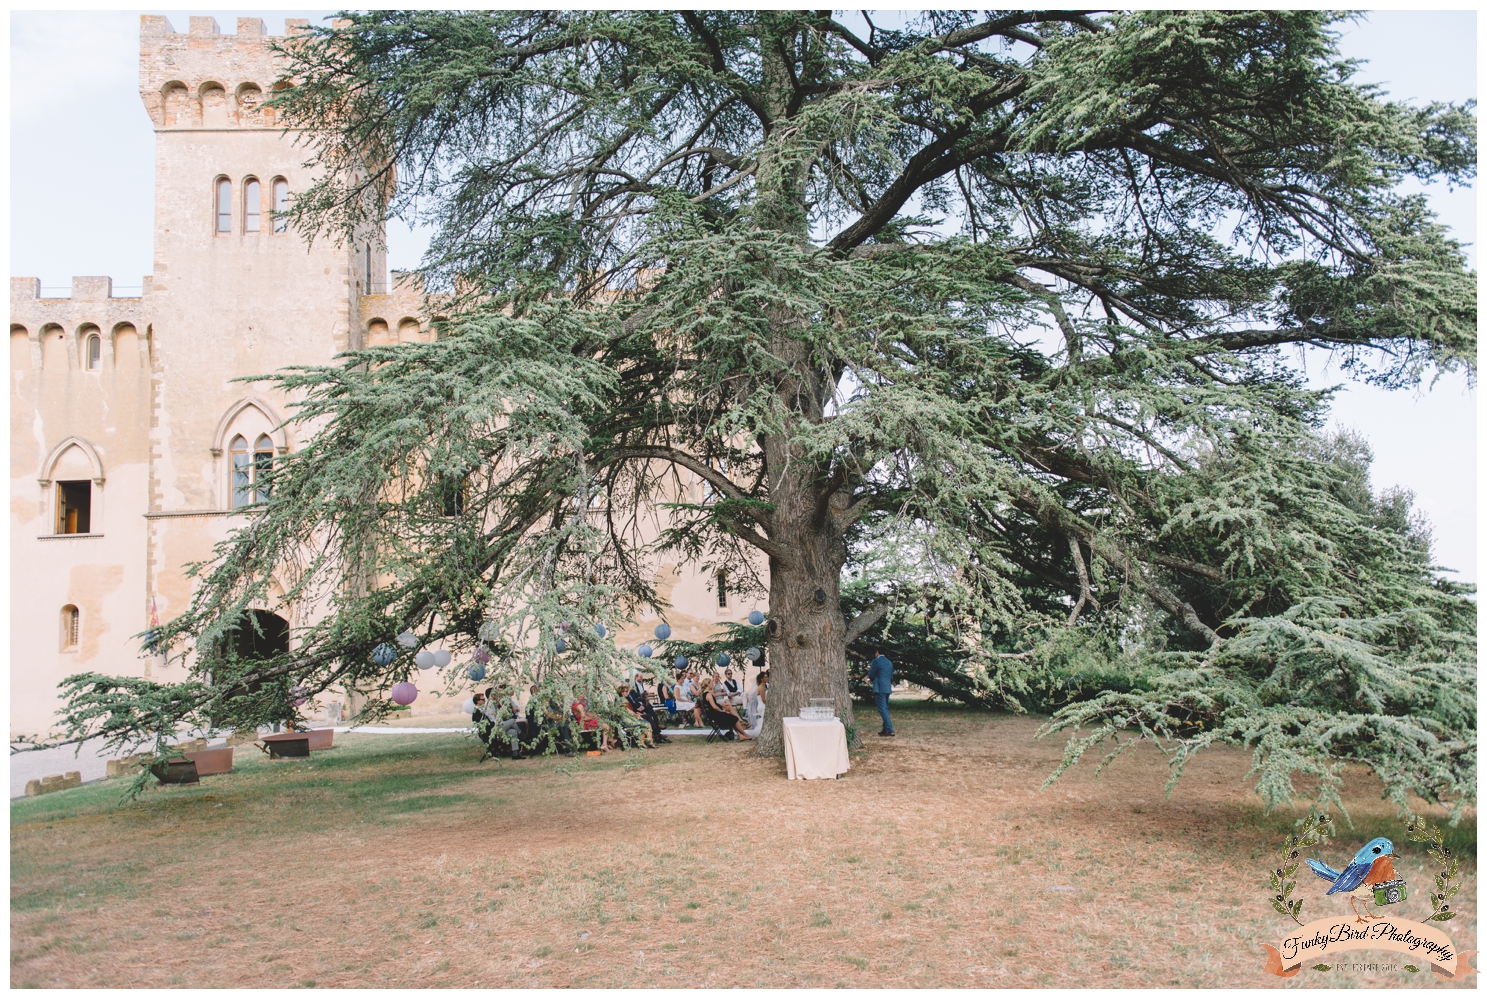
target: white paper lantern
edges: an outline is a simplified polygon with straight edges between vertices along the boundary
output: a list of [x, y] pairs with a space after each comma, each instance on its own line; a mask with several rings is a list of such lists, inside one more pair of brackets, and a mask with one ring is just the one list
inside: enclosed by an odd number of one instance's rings
[[427, 670], [433, 668], [435, 664], [435, 658], [433, 653], [426, 649], [418, 652], [415, 658], [415, 664], [422, 670]]
[[414, 648], [419, 644], [416, 635], [410, 631], [405, 631], [397, 636], [397, 642], [405, 648]]
[[441, 649], [433, 652], [434, 665], [441, 668], [447, 666], [451, 661], [451, 652]]

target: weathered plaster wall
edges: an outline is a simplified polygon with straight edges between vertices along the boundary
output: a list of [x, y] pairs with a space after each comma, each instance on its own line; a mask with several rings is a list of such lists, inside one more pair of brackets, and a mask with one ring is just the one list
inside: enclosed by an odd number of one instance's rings
[[[41, 299], [35, 278], [11, 279], [12, 736], [48, 731], [60, 706], [57, 685], [69, 673], [88, 671], [180, 681], [184, 669], [141, 656], [136, 636], [148, 628], [152, 606], [163, 621], [187, 607], [194, 585], [182, 567], [205, 558], [244, 518], [231, 510], [229, 441], [240, 432], [249, 443], [266, 433], [280, 455], [303, 443], [277, 425], [291, 412], [290, 401], [267, 384], [239, 381], [293, 364], [328, 364], [338, 352], [377, 343], [427, 341], [435, 335], [420, 286], [388, 280], [382, 233], [365, 233], [346, 246], [273, 231], [273, 182], [283, 177], [291, 193], [307, 188], [306, 153], [283, 134], [263, 102], [279, 82], [280, 68], [258, 18], [238, 18], [236, 34], [223, 35], [213, 17], [192, 17], [187, 32], [177, 32], [162, 15], [141, 17], [139, 93], [157, 132], [153, 271], [139, 298], [114, 298], [109, 278], [75, 278], [71, 298]], [[719, 608], [711, 576], [662, 564], [657, 575], [676, 636], [696, 640], [764, 605], [733, 596]], [[93, 526], [88, 536], [56, 536], [55, 479], [93, 476]], [[81, 638], [75, 650], [61, 651], [62, 608], [79, 608]], [[259, 232], [245, 232], [245, 189], [250, 178], [260, 182]], [[218, 232], [215, 183], [225, 177], [231, 184], [229, 231]], [[654, 615], [615, 636], [631, 649], [648, 639], [661, 617]], [[274, 608], [298, 628], [312, 620], [316, 607]], [[95, 330], [101, 338], [100, 365], [87, 369], [86, 337]], [[701, 499], [701, 483], [687, 478], [691, 500]], [[454, 699], [420, 698], [420, 705], [460, 703]], [[291, 36], [304, 22], [286, 21]]]

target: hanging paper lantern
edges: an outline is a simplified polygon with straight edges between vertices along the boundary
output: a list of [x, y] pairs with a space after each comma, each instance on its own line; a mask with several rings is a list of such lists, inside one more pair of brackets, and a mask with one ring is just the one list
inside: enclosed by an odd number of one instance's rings
[[555, 642], [555, 651], [559, 654], [564, 653], [568, 648], [567, 644], [564, 640], [560, 639]]
[[303, 705], [307, 699], [306, 697], [307, 691], [303, 686], [296, 685], [289, 690], [293, 699], [292, 703], [296, 707]]
[[569, 630], [571, 626], [571, 622], [565, 620], [558, 623], [557, 630], [562, 633], [566, 634]]
[[443, 649], [433, 652], [434, 665], [441, 668], [450, 664], [452, 658], [451, 653]]
[[595, 624], [595, 629], [598, 637], [603, 638], [607, 636], [607, 628], [601, 623]]
[[412, 682], [404, 681], [394, 685], [390, 694], [391, 699], [394, 703], [405, 706], [411, 704], [416, 698], [418, 694], [416, 686]]
[[663, 623], [655, 627], [654, 634], [657, 639], [666, 640], [672, 634], [672, 630], [667, 624]]
[[433, 668], [435, 664], [435, 658], [433, 653], [425, 649], [418, 652], [415, 657], [415, 663], [420, 670], [427, 670]]
[[755, 662], [759, 660], [761, 653], [759, 649], [755, 647], [750, 647], [745, 654], [746, 658], [751, 662]]
[[689, 665], [689, 660], [684, 656], [677, 656], [673, 664], [676, 670], [683, 670]]
[[489, 663], [491, 656], [489, 650], [483, 647], [479, 647], [474, 653], [472, 657], [475, 662], [483, 665]]
[[486, 675], [486, 669], [481, 665], [476, 664], [469, 667], [468, 674], [469, 678], [473, 681], [479, 681], [484, 679]]
[[717, 665], [726, 668], [731, 663], [731, 657], [725, 652], [719, 654], [716, 659]]
[[643, 644], [637, 648], [637, 655], [642, 658], [650, 658], [652, 654], [653, 650], [649, 644]]
[[405, 631], [397, 636], [397, 642], [405, 648], [414, 648], [419, 644], [416, 635], [410, 631]]
[[475, 706], [473, 698], [467, 698], [462, 707], [462, 713], [466, 715], [473, 715], [475, 710]]
[[757, 610], [752, 610], [748, 616], [748, 621], [750, 625], [757, 626], [763, 623], [764, 619], [764, 614]]
[[398, 652], [396, 648], [388, 644], [384, 643], [379, 645], [373, 650], [371, 658], [373, 662], [378, 666], [385, 667], [391, 664], [398, 657]]

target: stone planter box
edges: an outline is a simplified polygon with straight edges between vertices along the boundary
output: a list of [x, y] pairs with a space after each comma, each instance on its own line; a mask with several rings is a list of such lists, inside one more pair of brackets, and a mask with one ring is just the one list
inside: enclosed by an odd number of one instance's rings
[[230, 772], [233, 764], [233, 748], [229, 746], [186, 753], [187, 758], [195, 764], [198, 777]]
[[305, 733], [309, 739], [309, 747], [310, 751], [332, 749], [334, 732], [333, 728], [311, 729]]
[[307, 758], [310, 754], [308, 733], [281, 733], [262, 737], [262, 749], [273, 758]]
[[188, 760], [173, 760], [166, 763], [153, 765], [150, 769], [153, 774], [161, 784], [192, 784], [199, 783], [199, 777], [194, 761]]

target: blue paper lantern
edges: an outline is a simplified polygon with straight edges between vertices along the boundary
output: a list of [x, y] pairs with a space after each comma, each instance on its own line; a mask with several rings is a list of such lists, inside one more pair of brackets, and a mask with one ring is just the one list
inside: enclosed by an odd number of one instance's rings
[[652, 656], [653, 650], [651, 646], [647, 644], [642, 644], [637, 650], [638, 656], [642, 658], [649, 658]]
[[470, 666], [468, 672], [469, 678], [473, 681], [479, 681], [484, 679], [486, 675], [486, 669], [481, 665], [475, 664]]
[[657, 639], [666, 640], [672, 634], [672, 630], [667, 624], [663, 623], [655, 627], [654, 634]]
[[398, 654], [397, 649], [388, 644], [384, 643], [379, 645], [373, 650], [371, 658], [373, 662], [378, 666], [385, 667], [391, 664], [397, 658]]
[[567, 649], [567, 644], [564, 640], [560, 639], [555, 642], [555, 651], [560, 654], [565, 652]]
[[689, 660], [684, 656], [677, 656], [674, 661], [674, 667], [678, 670], [683, 670], [689, 665]]
[[725, 652], [718, 655], [716, 660], [718, 667], [728, 667], [731, 661], [731, 657]]
[[749, 625], [757, 626], [763, 623], [764, 619], [764, 614], [757, 610], [749, 612], [748, 619]]
[[601, 623], [595, 624], [595, 629], [598, 637], [603, 638], [607, 636], [607, 628]]

